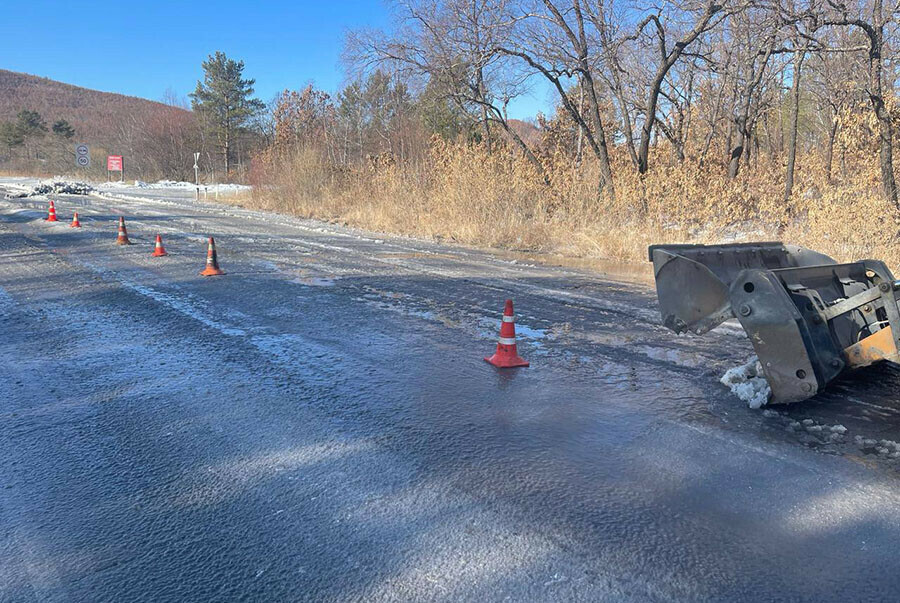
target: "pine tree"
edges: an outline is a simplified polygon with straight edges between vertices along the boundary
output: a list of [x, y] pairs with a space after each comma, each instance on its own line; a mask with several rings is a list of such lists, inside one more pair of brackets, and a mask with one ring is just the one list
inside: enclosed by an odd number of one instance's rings
[[65, 120], [57, 120], [52, 126], [52, 132], [61, 138], [68, 140], [74, 137], [75, 133], [74, 128]]
[[244, 62], [231, 60], [222, 52], [218, 51], [202, 63], [204, 77], [203, 81], [198, 81], [196, 91], [190, 95], [192, 102], [192, 108], [200, 117], [205, 129], [216, 141], [224, 160], [225, 174], [229, 173], [231, 164], [232, 146], [236, 134], [243, 130], [254, 115], [265, 108], [264, 102], [253, 98], [255, 79], [243, 79]]
[[29, 110], [22, 110], [17, 115], [17, 120], [16, 125], [21, 135], [25, 138], [41, 138], [48, 130], [45, 122], [38, 112]]
[[46, 123], [38, 112], [30, 110], [22, 110], [17, 115], [16, 127], [19, 134], [24, 142], [28, 155], [37, 157], [38, 153], [37, 149], [34, 145], [36, 141], [44, 137], [48, 130]]
[[21, 146], [24, 142], [24, 138], [16, 124], [12, 122], [0, 122], [0, 144], [1, 144], [7, 147], [7, 155], [11, 156], [13, 147]]

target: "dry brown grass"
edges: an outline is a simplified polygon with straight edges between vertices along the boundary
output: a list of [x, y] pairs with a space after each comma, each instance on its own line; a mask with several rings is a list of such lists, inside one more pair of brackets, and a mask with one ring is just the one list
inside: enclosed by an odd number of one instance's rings
[[860, 151], [840, 182], [827, 182], [818, 153], [800, 156], [794, 196], [788, 205], [783, 202], [783, 168], [780, 162], [761, 157], [737, 179], [728, 181], [722, 164], [700, 169], [695, 162], [665, 163], [669, 153], [661, 148], [653, 170], [641, 179], [622, 156], [616, 158], [616, 200], [597, 199], [595, 166], [588, 162], [575, 171], [570, 160], [546, 159], [552, 185], [546, 186], [531, 165], [509, 153], [487, 154], [482, 147], [435, 142], [428, 159], [418, 164], [366, 166], [358, 169], [336, 169], [315, 152], [307, 149], [279, 159], [278, 170], [257, 170], [263, 174], [251, 197], [243, 205], [344, 223], [363, 228], [477, 245], [583, 257], [644, 261], [649, 243], [707, 243], [727, 241], [783, 240], [815, 248], [840, 260], [876, 257], [900, 265], [900, 248], [896, 244], [897, 212], [881, 198], [875, 156]]

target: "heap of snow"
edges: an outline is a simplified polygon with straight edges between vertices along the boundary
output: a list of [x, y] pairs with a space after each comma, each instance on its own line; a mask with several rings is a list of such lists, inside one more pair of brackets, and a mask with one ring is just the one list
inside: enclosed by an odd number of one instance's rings
[[[133, 185], [129, 184], [124, 184], [124, 186], [153, 189], [187, 189], [194, 190], [197, 185], [196, 183], [184, 181], [162, 180], [152, 183], [136, 180]], [[217, 184], [201, 183], [200, 187], [211, 192], [217, 190], [221, 192], [234, 192], [250, 190], [252, 188], [248, 185], [224, 183]], [[123, 184], [117, 183], [112, 183], [113, 186], [123, 186]]]
[[52, 181], [50, 182], [42, 182], [34, 187], [28, 192], [17, 195], [20, 197], [54, 194], [86, 195], [92, 193], [94, 189], [91, 185], [81, 182]]
[[[155, 183], [141, 183], [142, 187], [162, 189], [173, 189], [184, 188], [193, 189], [197, 187], [196, 183], [183, 181], [161, 180]], [[246, 185], [225, 183], [217, 184], [201, 183], [199, 187], [213, 191], [218, 190], [222, 192], [232, 192], [250, 190], [250, 186]]]
[[114, 181], [102, 183], [98, 187], [104, 189], [129, 188], [146, 188], [147, 184], [145, 182], [138, 180], [133, 181]]
[[721, 383], [729, 387], [732, 393], [747, 403], [750, 408], [757, 409], [767, 404], [772, 391], [764, 377], [763, 370], [758, 358], [753, 356], [746, 364], [729, 369], [720, 379]]
[[[151, 189], [188, 190], [192, 191], [197, 187], [196, 183], [184, 181], [162, 180], [154, 183], [150, 183], [139, 180], [133, 181], [104, 183], [98, 186], [102, 189], [136, 188], [145, 189]], [[217, 191], [221, 193], [234, 193], [239, 192], [248, 191], [252, 188], [247, 185], [226, 183], [220, 184], [215, 184], [201, 183], [200, 186], [202, 190], [208, 193], [213, 193]]]
[[197, 184], [184, 181], [161, 180], [155, 183], [147, 185], [148, 188], [195, 188]]

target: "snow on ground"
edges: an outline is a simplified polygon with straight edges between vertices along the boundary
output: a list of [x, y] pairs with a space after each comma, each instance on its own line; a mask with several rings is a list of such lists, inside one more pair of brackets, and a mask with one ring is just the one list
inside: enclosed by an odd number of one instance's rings
[[[136, 180], [93, 183], [80, 182], [58, 177], [50, 179], [37, 181], [37, 183], [30, 186], [20, 187], [27, 191], [26, 195], [33, 196], [51, 194], [88, 194], [94, 190], [150, 189], [167, 190], [194, 190], [197, 184], [183, 181], [162, 180], [152, 183]], [[201, 189], [209, 193], [232, 194], [251, 190], [251, 186], [239, 184], [223, 183], [219, 184], [201, 184]]]
[[20, 188], [24, 191], [16, 196], [20, 197], [29, 196], [38, 196], [50, 194], [61, 194], [84, 195], [91, 193], [94, 189], [91, 185], [83, 182], [76, 182], [55, 179], [51, 180], [44, 180], [39, 182], [33, 186]]
[[[147, 189], [188, 189], [192, 190], [196, 188], [196, 184], [191, 182], [182, 181], [162, 180], [152, 183], [137, 180], [133, 181], [101, 183], [97, 188], [104, 189], [138, 188]], [[234, 193], [239, 192], [248, 191], [252, 188], [247, 185], [226, 183], [214, 184], [208, 184], [201, 183], [201, 188], [213, 191], [217, 190], [221, 193]]]
[[746, 364], [729, 369], [720, 379], [721, 383], [729, 387], [732, 393], [747, 403], [750, 408], [757, 409], [767, 404], [772, 391], [764, 377], [761, 365], [755, 355]]

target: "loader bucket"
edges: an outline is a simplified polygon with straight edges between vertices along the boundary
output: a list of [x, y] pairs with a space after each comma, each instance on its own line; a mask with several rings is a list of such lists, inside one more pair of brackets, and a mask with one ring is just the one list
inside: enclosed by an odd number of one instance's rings
[[814, 395], [847, 368], [855, 368], [883, 360], [898, 362], [898, 340], [894, 334], [900, 334], [900, 311], [897, 304], [897, 283], [883, 262], [866, 260], [841, 265], [826, 255], [800, 247], [776, 242], [715, 245], [655, 245], [648, 249], [653, 266], [663, 325], [677, 333], [688, 331], [701, 335], [730, 318], [737, 318], [750, 338], [773, 394], [773, 403], [799, 402]]

